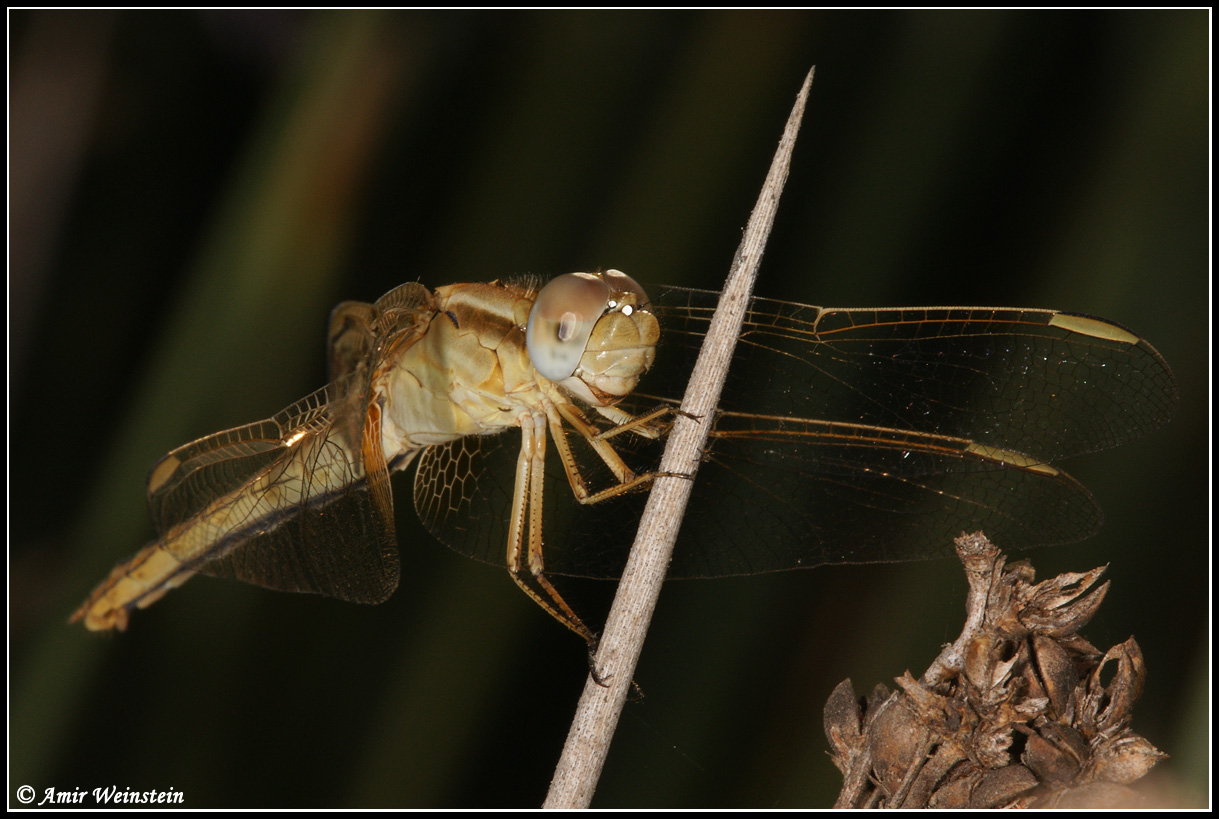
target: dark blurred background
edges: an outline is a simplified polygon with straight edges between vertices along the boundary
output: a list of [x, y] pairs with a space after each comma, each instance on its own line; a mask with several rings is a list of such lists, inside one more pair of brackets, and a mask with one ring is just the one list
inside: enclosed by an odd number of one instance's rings
[[[642, 280], [715, 288], [724, 276], [802, 77], [816, 63], [817, 80], [757, 292], [776, 298], [833, 305], [975, 304], [1050, 307], [1105, 316], [1148, 337], [1175, 369], [1183, 402], [1170, 426], [1123, 448], [1066, 463], [1106, 509], [1106, 528], [1090, 542], [1029, 553], [1042, 576], [1109, 563], [1113, 588], [1086, 636], [1103, 649], [1134, 634], [1150, 669], [1134, 727], [1171, 756], [1150, 784], [1175, 804], [1204, 803], [1209, 769], [1208, 315], [1208, 12], [1160, 13], [548, 13], [10, 12], [9, 542], [10, 806], [17, 787], [178, 789], [189, 807], [527, 807], [541, 804], [586, 672], [583, 646], [518, 591], [505, 572], [459, 557], [419, 530], [406, 478], [395, 481], [404, 583], [385, 606], [364, 607], [199, 578], [133, 618], [129, 633], [105, 638], [65, 624], [67, 616], [109, 569], [152, 537], [142, 493], [147, 468], [169, 449], [206, 433], [268, 416], [324, 383], [324, 321], [334, 302], [374, 299], [404, 280], [441, 283], [614, 266]], [[835, 683], [850, 675], [862, 692], [911, 668], [917, 675], [961, 626], [965, 584], [959, 565], [946, 560], [667, 584], [637, 676], [647, 698], [628, 707], [593, 805], [604, 807], [828, 807], [840, 785], [821, 731], [821, 707]]]

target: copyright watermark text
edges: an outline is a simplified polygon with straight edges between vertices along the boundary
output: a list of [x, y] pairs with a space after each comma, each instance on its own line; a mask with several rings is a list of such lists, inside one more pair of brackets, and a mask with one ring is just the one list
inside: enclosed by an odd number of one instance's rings
[[161, 805], [184, 804], [184, 794], [171, 788], [164, 790], [150, 790], [140, 791], [114, 786], [96, 788], [89, 790], [79, 788], [69, 789], [46, 788], [40, 799], [35, 788], [24, 784], [17, 789], [17, 800], [24, 805], [49, 806], [92, 805], [101, 806], [112, 804], [157, 804]]

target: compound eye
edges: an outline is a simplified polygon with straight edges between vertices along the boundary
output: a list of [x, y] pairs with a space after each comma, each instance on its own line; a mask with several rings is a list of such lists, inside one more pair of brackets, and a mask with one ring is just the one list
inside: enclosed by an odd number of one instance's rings
[[637, 308], [646, 310], [649, 304], [648, 298], [642, 287], [631, 277], [619, 270], [609, 269], [602, 274], [607, 284], [614, 293], [630, 293], [635, 295]]
[[594, 327], [608, 307], [610, 289], [600, 277], [585, 273], [571, 273], [554, 278], [539, 291], [529, 317], [526, 332], [527, 347], [532, 364], [541, 375], [553, 381], [561, 381], [571, 376], [578, 366]]

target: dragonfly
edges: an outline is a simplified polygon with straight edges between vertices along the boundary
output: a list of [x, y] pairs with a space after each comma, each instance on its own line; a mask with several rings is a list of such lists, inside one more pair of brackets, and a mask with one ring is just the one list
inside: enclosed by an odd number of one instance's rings
[[624, 564], [648, 486], [661, 479], [694, 480], [693, 494], [669, 570], [669, 578], [720, 577], [838, 564], [907, 561], [941, 556], [961, 529], [982, 528], [996, 544], [1009, 549], [1078, 541], [1098, 532], [1104, 517], [1089, 491], [1053, 463], [1134, 440], [1168, 422], [1179, 400], [1172, 371], [1148, 341], [1107, 320], [1052, 310], [974, 307], [840, 309], [757, 298], [751, 301], [720, 404], [711, 418], [709, 442], [695, 476], [658, 474], [659, 455], [719, 296], [715, 292], [641, 285], [619, 270], [562, 275], [543, 286], [534, 281], [399, 286], [372, 304], [348, 301], [333, 309], [328, 327], [329, 384], [270, 418], [210, 435], [175, 449], [151, 467], [146, 492], [157, 539], [114, 569], [71, 618], [92, 630], [126, 629], [130, 616], [198, 573], [361, 603], [381, 603], [396, 590], [401, 572], [389, 475], [414, 468], [414, 507], [429, 532], [459, 553], [502, 567], [543, 610], [592, 644], [596, 637], [549, 579], [558, 575], [616, 579]]

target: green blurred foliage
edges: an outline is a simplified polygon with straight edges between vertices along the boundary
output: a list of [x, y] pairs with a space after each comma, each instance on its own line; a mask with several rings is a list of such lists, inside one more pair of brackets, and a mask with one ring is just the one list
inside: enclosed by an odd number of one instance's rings
[[[322, 384], [326, 311], [340, 299], [372, 300], [404, 280], [429, 284], [616, 266], [643, 280], [714, 288], [724, 275], [802, 77], [818, 65], [809, 111], [758, 288], [760, 295], [819, 304], [992, 304], [1052, 307], [1109, 317], [1150, 338], [1178, 374], [1182, 409], [1170, 427], [1128, 446], [1067, 464], [1105, 507], [1107, 527], [1088, 543], [1031, 553], [1041, 576], [1110, 563], [1110, 598], [1086, 633], [1103, 648], [1134, 634], [1147, 658], [1149, 681], [1134, 727], [1171, 755], [1159, 786], [1185, 805], [1203, 800], [1209, 773], [1208, 512], [1208, 16], [1207, 12], [639, 13], [33, 12], [10, 12], [10, 785], [36, 788], [179, 789], [190, 807], [530, 807], [541, 803], [586, 671], [583, 647], [518, 592], [505, 573], [458, 557], [418, 528], [405, 478], [396, 482], [404, 585], [387, 605], [368, 608], [202, 579], [174, 592], [112, 640], [65, 626], [67, 615], [109, 568], [152, 537], [142, 498], [144, 470], [164, 452], [199, 435], [267, 416]], [[603, 807], [826, 807], [838, 789], [820, 728], [820, 707], [836, 682], [850, 675], [860, 690], [926, 664], [959, 630], [965, 582], [957, 565], [942, 561], [668, 584], [637, 674], [647, 699], [628, 708], [594, 804]], [[573, 583], [583, 611], [597, 611], [612, 588]]]

